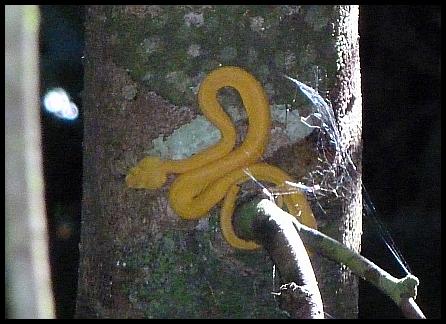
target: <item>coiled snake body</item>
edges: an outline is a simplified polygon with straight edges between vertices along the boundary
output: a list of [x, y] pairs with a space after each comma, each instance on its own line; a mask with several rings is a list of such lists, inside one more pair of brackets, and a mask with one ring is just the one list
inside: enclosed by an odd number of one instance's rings
[[[181, 218], [192, 220], [204, 217], [212, 207], [224, 199], [221, 211], [220, 222], [224, 237], [232, 246], [241, 249], [255, 249], [259, 247], [255, 242], [243, 240], [237, 237], [232, 226], [232, 217], [236, 199], [239, 189], [238, 185], [249, 179], [246, 170], [259, 181], [271, 182], [277, 185], [284, 185], [285, 181], [292, 181], [289, 175], [277, 167], [259, 161], [265, 149], [269, 136], [271, 124], [270, 110], [267, 97], [260, 83], [249, 73], [239, 67], [221, 67], [208, 74], [202, 82], [198, 95], [199, 106], [203, 113], [221, 132], [221, 140], [216, 144], [186, 159], [180, 160], [162, 160], [157, 157], [145, 157], [130, 171], [126, 178], [127, 185], [132, 188], [140, 188], [153, 189], [160, 188], [166, 181], [168, 173], [180, 174], [173, 183], [169, 192], [169, 200], [172, 208]], [[242, 144], [234, 149], [236, 138], [236, 130], [230, 118], [224, 111], [217, 98], [218, 91], [224, 87], [232, 87], [238, 91], [247, 113], [249, 125], [246, 137]], [[289, 212], [299, 218], [303, 224], [315, 228], [316, 222], [307, 201], [302, 193], [298, 192], [292, 194], [284, 195], [283, 200]]]

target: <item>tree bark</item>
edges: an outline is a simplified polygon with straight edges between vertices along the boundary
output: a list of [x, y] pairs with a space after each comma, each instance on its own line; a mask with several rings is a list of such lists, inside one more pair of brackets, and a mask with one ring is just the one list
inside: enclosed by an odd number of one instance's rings
[[[159, 190], [134, 190], [126, 187], [124, 179], [129, 169], [146, 155], [157, 155], [167, 159], [182, 159], [218, 141], [218, 131], [207, 124], [196, 105], [196, 90], [205, 75], [220, 65], [237, 65], [251, 72], [266, 89], [273, 112], [273, 125], [270, 142], [265, 154], [265, 161], [283, 169], [298, 181], [315, 165], [314, 139], [283, 117], [285, 103], [292, 102], [295, 93], [284, 85], [283, 73], [299, 79], [329, 96], [337, 113], [346, 147], [354, 154], [356, 165], [360, 163], [361, 114], [357, 28], [358, 7], [352, 6], [87, 6], [84, 102], [84, 183], [78, 295], [76, 316], [80, 318], [253, 318], [284, 318], [272, 296], [271, 263], [264, 251], [246, 252], [231, 249], [222, 237], [218, 222], [219, 206], [213, 208], [207, 217], [197, 221], [186, 221], [177, 216], [170, 207], [167, 195], [173, 177]], [[312, 256], [312, 261], [320, 287], [325, 310], [336, 318], [357, 317], [357, 283], [350, 273], [334, 263]], [[320, 230], [358, 250], [361, 230], [360, 185], [353, 182], [352, 196], [340, 201], [325, 214], [316, 215]], [[229, 92], [223, 92], [220, 99], [234, 120], [241, 138], [246, 130], [243, 108], [238, 97]]]

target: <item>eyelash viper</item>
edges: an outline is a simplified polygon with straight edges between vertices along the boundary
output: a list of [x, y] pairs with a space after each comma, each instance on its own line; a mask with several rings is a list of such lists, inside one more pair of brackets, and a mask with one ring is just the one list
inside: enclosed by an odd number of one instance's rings
[[[220, 223], [223, 235], [230, 245], [236, 248], [250, 250], [259, 248], [258, 244], [238, 238], [232, 226], [232, 217], [239, 188], [238, 185], [250, 179], [244, 170], [248, 170], [257, 180], [269, 182], [279, 185], [284, 185], [286, 181], [292, 181], [289, 175], [277, 167], [259, 161], [266, 147], [271, 127], [271, 119], [268, 99], [260, 83], [249, 73], [238, 67], [226, 66], [212, 71], [205, 77], [200, 86], [198, 94], [199, 106], [203, 113], [221, 132], [221, 140], [216, 144], [186, 159], [180, 160], [164, 160], [150, 156], [144, 158], [134, 167], [130, 171], [126, 178], [127, 187], [135, 188], [158, 189], [165, 183], [168, 173], [180, 174], [173, 183], [169, 191], [169, 200], [172, 208], [183, 219], [194, 220], [204, 217], [212, 207], [224, 199], [221, 210]], [[242, 144], [234, 149], [236, 138], [236, 130], [230, 118], [224, 111], [217, 98], [218, 91], [225, 87], [231, 87], [238, 91], [247, 113], [249, 125], [246, 137]], [[309, 205], [302, 192], [283, 195], [283, 200], [290, 213], [300, 218], [303, 224], [316, 229], [316, 222]]]

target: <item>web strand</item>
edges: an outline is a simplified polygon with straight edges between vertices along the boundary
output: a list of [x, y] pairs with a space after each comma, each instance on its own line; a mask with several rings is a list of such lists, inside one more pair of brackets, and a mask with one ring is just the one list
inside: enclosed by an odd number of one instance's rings
[[[331, 105], [322, 98], [317, 91], [301, 82], [288, 76], [283, 76], [295, 84], [297, 92], [301, 92], [310, 101], [314, 111], [306, 117], [300, 117], [302, 122], [308, 126], [318, 130], [318, 141], [319, 165], [302, 180], [308, 184], [300, 183], [288, 183], [288, 186], [301, 191], [315, 199], [319, 207], [323, 210], [319, 200], [330, 195], [336, 197], [342, 197], [348, 194], [346, 191], [347, 184], [355, 179], [360, 182], [363, 193], [363, 214], [366, 218], [371, 220], [378, 230], [379, 235], [403, 271], [407, 274], [412, 273], [409, 266], [380, 217], [358, 173], [356, 166], [353, 162], [351, 157], [341, 144], [341, 136], [336, 124], [336, 120]], [[294, 190], [284, 191], [284, 194], [288, 194]]]

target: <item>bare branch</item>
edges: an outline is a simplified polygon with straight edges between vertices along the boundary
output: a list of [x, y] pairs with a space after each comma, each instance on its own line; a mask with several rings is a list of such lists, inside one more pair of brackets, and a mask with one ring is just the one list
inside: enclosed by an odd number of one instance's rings
[[[289, 223], [285, 226], [291, 226], [299, 233], [302, 241], [314, 251], [321, 254], [334, 261], [348, 266], [353, 273], [374, 285], [391, 298], [402, 310], [405, 316], [409, 318], [426, 318], [415, 302], [419, 281], [414, 275], [410, 274], [403, 278], [399, 279], [394, 277], [369, 260], [335, 240], [316, 230], [310, 228], [298, 222], [296, 218], [282, 210], [274, 203], [266, 199], [260, 201], [254, 200], [248, 203], [243, 206], [243, 217], [250, 217], [254, 214], [256, 215], [251, 224], [245, 220], [242, 222], [237, 222], [237, 218], [241, 218], [242, 208], [233, 222], [236, 227], [239, 223], [244, 227], [237, 232], [242, 238], [265, 242], [262, 238], [261, 234], [249, 234], [249, 231], [262, 233], [263, 229], [255, 226], [257, 219], [268, 219], [269, 217], [282, 220], [282, 218], [285, 225], [285, 218]], [[281, 267], [291, 273], [286, 265]], [[279, 255], [277, 251], [274, 255]], [[270, 249], [264, 245], [267, 250]]]

